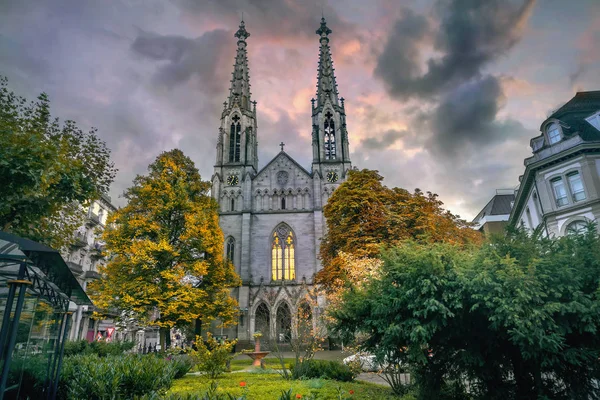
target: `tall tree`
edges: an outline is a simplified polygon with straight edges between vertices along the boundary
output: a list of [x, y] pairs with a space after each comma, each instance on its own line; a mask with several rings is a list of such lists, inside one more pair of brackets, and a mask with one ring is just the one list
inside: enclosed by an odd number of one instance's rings
[[9, 90], [7, 79], [0, 76], [0, 175], [2, 179], [0, 186], [0, 228], [47, 244], [56, 248], [62, 248], [69, 243], [76, 228], [81, 227], [83, 214], [81, 208], [107, 191], [114, 178], [116, 171], [110, 161], [110, 152], [104, 143], [97, 136], [95, 128], [86, 133], [77, 127], [74, 121], [67, 120], [61, 125], [58, 119], [52, 119], [50, 113], [50, 102], [47, 95], [42, 93], [35, 102], [27, 103], [26, 99]]
[[439, 200], [437, 195], [429, 192], [426, 195], [417, 188], [414, 193], [398, 188], [389, 189], [382, 184], [383, 177], [375, 170], [349, 171], [348, 179], [335, 190], [324, 209], [324, 213], [327, 223], [327, 233], [321, 243], [320, 256], [324, 267], [317, 275], [317, 281], [331, 290], [335, 282], [344, 282], [344, 257], [340, 257], [340, 251], [358, 257], [372, 258], [377, 256], [382, 246], [392, 246], [406, 239], [413, 239], [423, 243], [440, 242], [464, 245], [472, 243], [480, 243], [482, 239], [480, 233], [470, 228], [468, 223], [457, 216], [442, 208], [443, 203]]
[[102, 309], [117, 309], [124, 315], [137, 318], [141, 322], [151, 322], [167, 329], [179, 324], [192, 322], [199, 318], [205, 323], [218, 318], [225, 323], [233, 322], [236, 312], [237, 303], [229, 294], [229, 290], [241, 283], [230, 262], [224, 258], [224, 237], [219, 226], [218, 205], [208, 194], [210, 183], [202, 180], [193, 162], [178, 149], [161, 154], [149, 167], [148, 175], [135, 177], [133, 186], [124, 193], [129, 204], [112, 214], [104, 234], [109, 262], [100, 269], [101, 278], [90, 286], [93, 300]]

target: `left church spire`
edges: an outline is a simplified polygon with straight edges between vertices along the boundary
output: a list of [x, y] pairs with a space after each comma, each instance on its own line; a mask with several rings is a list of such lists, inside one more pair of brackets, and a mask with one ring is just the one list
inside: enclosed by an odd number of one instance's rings
[[[247, 40], [250, 36], [243, 19], [234, 35], [237, 40], [237, 47], [228, 99], [224, 103], [218, 137], [215, 171], [222, 179], [233, 174], [238, 177], [237, 181], [243, 182], [248, 173], [255, 174], [258, 166], [257, 143], [256, 102], [251, 100], [250, 79], [247, 50]], [[237, 180], [232, 178], [232, 182]]]

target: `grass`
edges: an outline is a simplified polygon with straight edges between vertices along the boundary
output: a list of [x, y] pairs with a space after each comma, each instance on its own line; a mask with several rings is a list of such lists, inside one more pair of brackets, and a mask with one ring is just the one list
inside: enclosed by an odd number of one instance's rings
[[[315, 393], [318, 399], [338, 399], [338, 387], [341, 387], [343, 398], [383, 400], [390, 399], [400, 400], [392, 394], [391, 389], [383, 386], [361, 382], [348, 382], [348, 383], [319, 379], [296, 381], [286, 381], [279, 374], [255, 372], [259, 373], [250, 372], [232, 373], [226, 374], [216, 380], [218, 384], [218, 393], [227, 393], [240, 396], [246, 392], [248, 399], [257, 400], [277, 400], [282, 392], [293, 388], [293, 396], [300, 394], [303, 398]], [[209, 389], [212, 380], [205, 376], [195, 376], [189, 375], [175, 381], [169, 393], [183, 395], [193, 394], [202, 395]], [[246, 382], [246, 388], [240, 387], [240, 382]], [[350, 390], [354, 391], [353, 395], [348, 394]], [[232, 361], [232, 369], [234, 364]]]
[[[249, 369], [252, 365], [253, 360], [246, 356], [246, 359], [236, 359], [231, 361], [231, 371], [241, 371], [247, 369]], [[265, 358], [264, 361], [266, 369], [281, 369], [280, 361], [276, 358]], [[284, 358], [284, 363], [289, 369], [295, 361], [293, 358]]]

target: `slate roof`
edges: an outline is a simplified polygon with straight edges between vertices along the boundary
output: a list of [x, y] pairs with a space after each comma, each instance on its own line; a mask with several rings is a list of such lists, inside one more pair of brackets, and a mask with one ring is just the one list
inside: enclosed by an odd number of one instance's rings
[[563, 133], [567, 136], [571, 136], [576, 133], [585, 141], [596, 141], [600, 140], [600, 132], [584, 119], [600, 110], [600, 91], [588, 91], [586, 92], [577, 92], [574, 97], [548, 117], [542, 126], [550, 119], [556, 119], [560, 121]]
[[485, 216], [496, 215], [506, 215], [510, 214], [512, 208], [511, 204], [515, 199], [515, 194], [496, 194], [488, 203], [479, 213], [473, 220], [475, 222], [479, 220]]

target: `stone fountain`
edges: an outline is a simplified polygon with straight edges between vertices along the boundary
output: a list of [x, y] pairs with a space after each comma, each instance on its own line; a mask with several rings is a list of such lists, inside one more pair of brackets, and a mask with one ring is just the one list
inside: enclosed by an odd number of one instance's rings
[[263, 335], [259, 332], [256, 332], [253, 336], [255, 340], [255, 347], [254, 352], [250, 352], [244, 353], [254, 360], [252, 366], [256, 367], [260, 367], [264, 368], [264, 367], [261, 360], [269, 354], [271, 352], [265, 351], [260, 351], [260, 337]]

